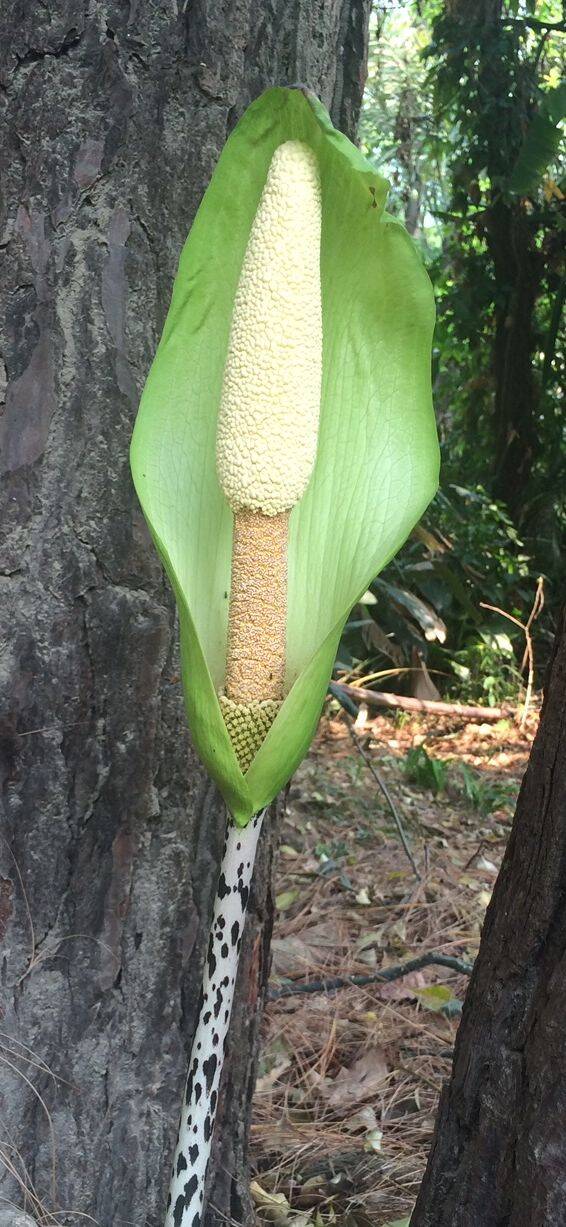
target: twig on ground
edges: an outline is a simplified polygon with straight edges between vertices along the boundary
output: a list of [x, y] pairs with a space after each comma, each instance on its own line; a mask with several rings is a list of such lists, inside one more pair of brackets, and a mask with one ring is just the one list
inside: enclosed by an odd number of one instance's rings
[[363, 701], [370, 706], [394, 708], [415, 712], [425, 712], [438, 715], [454, 715], [466, 720], [496, 721], [504, 717], [504, 711], [501, 707], [493, 708], [477, 705], [467, 705], [431, 700], [423, 700], [412, 697], [398, 695], [393, 693], [376, 691], [340, 682], [332, 682], [333, 692], [338, 697], [336, 692], [340, 690], [359, 703]]
[[400, 816], [386, 785], [354, 729], [350, 718], [346, 714], [349, 734], [354, 744], [372, 775], [386, 801], [394, 820], [402, 846], [417, 880], [421, 882], [422, 878], [409, 844]]
[[370, 974], [344, 976], [309, 982], [299, 982], [270, 989], [268, 993], [268, 1000], [271, 1001], [292, 996], [331, 992], [350, 986], [362, 987], [379, 982], [389, 983], [428, 966], [435, 965], [446, 967], [461, 974], [472, 975], [473, 964], [447, 955], [428, 953], [408, 961]]

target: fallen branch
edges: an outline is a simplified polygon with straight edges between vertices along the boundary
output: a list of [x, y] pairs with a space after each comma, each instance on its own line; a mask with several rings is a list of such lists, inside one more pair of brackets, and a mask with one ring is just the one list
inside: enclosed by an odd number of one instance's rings
[[504, 717], [505, 713], [502, 708], [460, 704], [433, 700], [425, 700], [353, 686], [342, 682], [334, 682], [333, 686], [359, 702], [364, 702], [370, 706], [394, 708], [416, 712], [424, 712], [440, 715], [453, 715], [458, 716], [466, 720], [477, 719], [484, 721], [496, 721]]
[[471, 975], [473, 964], [447, 955], [428, 953], [398, 965], [387, 968], [381, 971], [362, 975], [354, 975], [307, 982], [299, 982], [268, 990], [268, 1001], [277, 1000], [295, 995], [313, 994], [322, 992], [326, 993], [351, 986], [361, 987], [380, 982], [389, 983], [431, 965], [437, 965], [446, 967], [461, 974]]

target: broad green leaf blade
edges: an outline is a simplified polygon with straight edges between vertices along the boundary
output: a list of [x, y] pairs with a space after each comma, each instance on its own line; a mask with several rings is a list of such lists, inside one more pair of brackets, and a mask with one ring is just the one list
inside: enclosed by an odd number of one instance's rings
[[508, 190], [514, 194], [529, 195], [536, 192], [547, 169], [557, 156], [562, 138], [562, 133], [559, 124], [566, 112], [566, 82], [547, 92], [541, 104], [541, 108], [531, 121], [508, 183]]
[[[346, 138], [334, 130], [321, 104], [301, 90], [271, 89], [249, 108], [226, 144], [184, 249], [163, 336], [144, 391], [132, 444], [132, 470], [140, 501], [175, 590], [180, 610], [184, 684], [192, 733], [201, 756], [221, 788], [237, 821], [244, 823], [283, 786], [307, 750], [317, 724], [342, 627], [351, 607], [403, 542], [437, 488], [438, 452], [430, 392], [430, 352], [434, 312], [430, 285], [418, 255], [405, 230], [382, 211], [387, 186]], [[317, 462], [307, 492], [290, 516], [287, 660], [289, 694], [245, 778], [235, 762], [216, 696], [224, 680], [233, 516], [218, 486], [215, 464], [216, 425], [234, 296], [250, 229], [274, 149], [289, 138], [302, 140], [317, 154], [322, 186], [323, 389]]]

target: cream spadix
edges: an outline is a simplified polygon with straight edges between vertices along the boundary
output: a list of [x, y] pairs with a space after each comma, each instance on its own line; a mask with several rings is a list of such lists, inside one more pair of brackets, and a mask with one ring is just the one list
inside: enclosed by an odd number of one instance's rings
[[320, 409], [322, 369], [322, 317], [320, 268], [321, 190], [316, 156], [303, 142], [287, 140], [275, 150], [252, 225], [235, 297], [217, 428], [216, 457], [219, 482], [233, 511], [249, 509], [273, 516], [291, 509], [305, 492], [315, 462]]
[[276, 715], [285, 694], [287, 605], [287, 557], [289, 514], [306, 489], [315, 463], [320, 409], [322, 366], [322, 317], [320, 271], [321, 191], [316, 155], [303, 142], [285, 141], [275, 150], [251, 228], [235, 297], [217, 426], [216, 462], [220, 485], [234, 513], [234, 525], [226, 670], [220, 705], [241, 769], [246, 772]]

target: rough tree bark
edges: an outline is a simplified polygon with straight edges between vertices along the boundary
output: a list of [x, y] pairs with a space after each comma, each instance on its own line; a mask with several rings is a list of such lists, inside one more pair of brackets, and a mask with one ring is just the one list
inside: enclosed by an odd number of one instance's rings
[[[14, 1203], [39, 1220], [78, 1225], [85, 1214], [104, 1227], [130, 1223], [161, 1226], [224, 822], [223, 808], [188, 747], [176, 659], [173, 605], [131, 489], [127, 451], [138, 397], [163, 322], [180, 248], [225, 138], [247, 103], [269, 84], [305, 81], [322, 96], [337, 123], [352, 136], [360, 107], [370, 0], [195, 0], [191, 3], [59, 0], [40, 6], [7, 0], [2, 15], [0, 98], [3, 116], [2, 293], [8, 312], [1, 336], [4, 549], [1, 612], [3, 713], [1, 726], [3, 801], [0, 883], [1, 1226], [15, 1223]], [[272, 826], [263, 841], [221, 1113], [208, 1223], [249, 1221], [243, 1174], [256, 1035], [254, 1012], [266, 983], [271, 917]]]
[[491, 903], [458, 1034], [451, 1081], [442, 1094], [432, 1151], [410, 1227], [561, 1227], [566, 1224], [566, 828], [566, 609], [555, 644], [541, 721], [519, 797], [512, 833]]

